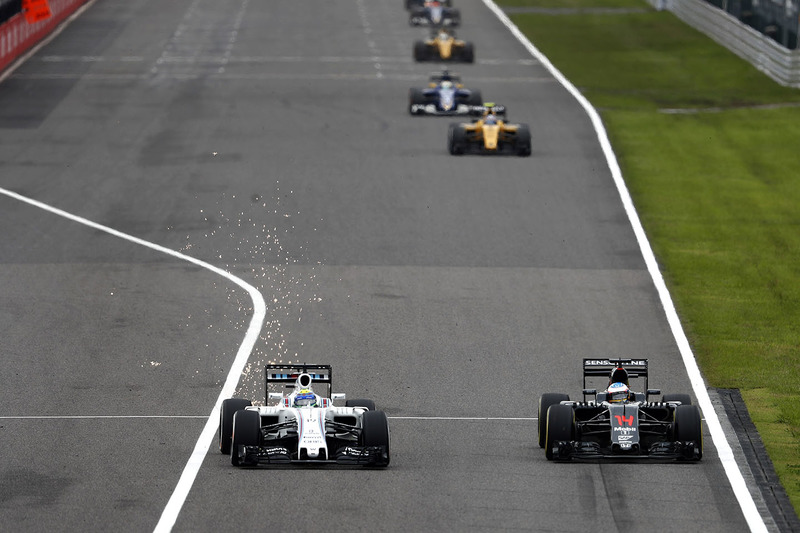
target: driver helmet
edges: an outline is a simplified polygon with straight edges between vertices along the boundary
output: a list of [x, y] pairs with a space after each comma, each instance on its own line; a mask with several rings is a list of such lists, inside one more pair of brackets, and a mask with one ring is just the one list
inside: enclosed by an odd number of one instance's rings
[[495, 115], [493, 114], [489, 114], [484, 118], [484, 123], [489, 125], [493, 125], [497, 123], [497, 119]]
[[316, 406], [317, 402], [316, 394], [310, 389], [301, 389], [296, 395], [294, 399], [294, 407], [299, 407]]
[[629, 398], [629, 394], [630, 392], [628, 386], [621, 382], [616, 382], [611, 384], [608, 388], [607, 393], [607, 401], [613, 403], [617, 403], [627, 401]]
[[452, 89], [453, 85], [453, 84], [451, 81], [447, 80], [443, 80], [440, 85], [441, 88], [444, 89]]

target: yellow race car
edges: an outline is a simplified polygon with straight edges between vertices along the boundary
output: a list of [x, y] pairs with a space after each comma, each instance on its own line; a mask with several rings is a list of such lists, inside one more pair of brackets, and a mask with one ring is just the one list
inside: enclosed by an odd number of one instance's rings
[[531, 137], [529, 128], [527, 124], [508, 124], [505, 119], [505, 107], [496, 105], [492, 103], [487, 103], [482, 106], [475, 107], [473, 111], [481, 117], [469, 123], [454, 123], [450, 125], [448, 135], [448, 148], [451, 155], [459, 155], [467, 153], [488, 154], [506, 153], [521, 156], [531, 156]]
[[457, 61], [469, 63], [474, 63], [474, 47], [473, 43], [457, 39], [453, 30], [446, 28], [440, 28], [433, 31], [429, 39], [422, 41], [415, 41], [413, 49], [413, 54], [415, 61]]

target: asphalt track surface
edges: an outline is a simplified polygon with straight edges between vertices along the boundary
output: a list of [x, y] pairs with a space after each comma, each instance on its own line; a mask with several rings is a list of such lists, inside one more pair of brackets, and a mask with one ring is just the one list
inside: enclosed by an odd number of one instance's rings
[[[534, 151], [530, 158], [452, 157], [446, 151], [447, 118], [410, 117], [405, 110], [408, 87], [421, 85], [437, 65], [411, 61], [412, 42], [427, 32], [409, 27], [401, 1], [100, 0], [0, 85], [0, 187], [225, 268], [260, 289], [268, 303], [267, 319], [236, 395], [262, 399], [262, 365], [269, 361], [331, 363], [337, 391], [373, 399], [391, 418], [393, 464], [386, 470], [329, 467], [236, 470], [212, 445], [175, 524], [175, 531], [233, 530], [482, 531], [488, 530], [603, 531], [743, 531], [748, 528], [709, 439], [701, 464], [552, 464], [536, 443], [536, 401], [543, 391], [579, 391], [581, 356], [649, 356], [652, 385], [668, 392], [691, 392], [688, 378], [588, 118], [574, 100], [477, 0], [458, 1], [464, 23], [459, 35], [475, 43], [477, 62], [455, 68], [486, 98], [508, 106], [510, 119], [531, 124]], [[5, 453], [0, 469], [0, 530], [153, 530], [220, 392], [253, 310], [246, 293], [216, 274], [0, 195], [0, 334], [3, 340], [0, 435]]]

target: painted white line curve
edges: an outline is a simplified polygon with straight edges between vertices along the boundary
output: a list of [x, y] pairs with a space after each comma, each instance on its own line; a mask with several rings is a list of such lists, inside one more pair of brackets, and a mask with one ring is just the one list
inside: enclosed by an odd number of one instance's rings
[[634, 232], [649, 273], [656, 288], [670, 327], [680, 352], [699, 405], [705, 416], [706, 423], [726, 474], [749, 527], [752, 532], [767, 532], [767, 528], [749, 491], [717, 416], [695, 358], [678, 316], [671, 297], [659, 268], [653, 251], [642, 225], [623, 177], [617, 160], [601, 118], [594, 107], [578, 90], [520, 30], [492, 0], [482, 0], [501, 22], [580, 104], [591, 120], [630, 223]]
[[173, 526], [191, 488], [217, 431], [221, 401], [232, 396], [261, 330], [266, 316], [266, 306], [262, 295], [255, 287], [226, 271], [208, 263], [162, 246], [116, 230], [35, 200], [6, 189], [0, 188], [0, 194], [59, 216], [130, 242], [193, 264], [219, 275], [248, 292], [253, 303], [253, 315], [241, 345], [214, 406], [196, 443], [192, 453], [167, 504], [162, 513], [155, 530], [159, 532], [170, 531]]

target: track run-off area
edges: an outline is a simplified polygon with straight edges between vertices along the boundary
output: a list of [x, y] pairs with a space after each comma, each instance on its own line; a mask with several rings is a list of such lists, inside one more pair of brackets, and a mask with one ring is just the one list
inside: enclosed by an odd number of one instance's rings
[[[476, 43], [476, 64], [450, 66], [488, 99], [508, 106], [511, 120], [530, 123], [534, 150], [531, 158], [452, 157], [446, 151], [447, 118], [410, 117], [406, 110], [408, 87], [421, 86], [440, 65], [412, 62], [412, 43], [427, 33], [411, 27], [400, 1], [95, 0], [0, 82], [0, 279], [3, 283], [0, 435], [7, 451], [0, 478], [0, 528], [12, 530], [282, 530], [430, 531], [473, 530], [581, 531], [599, 526], [611, 531], [665, 530], [741, 531], [766, 529], [730, 452], [598, 118], [581, 96], [489, 2], [462, 0], [460, 36]], [[236, 469], [216, 449], [217, 410], [221, 399], [232, 396], [263, 400], [263, 365], [270, 361], [332, 364], [335, 391], [373, 399], [390, 417], [393, 463], [385, 470], [325, 468]], [[652, 387], [692, 394], [704, 410], [705, 456], [699, 464], [552, 464], [536, 442], [536, 401], [542, 392], [581, 392], [580, 360], [591, 355], [649, 357]]]

